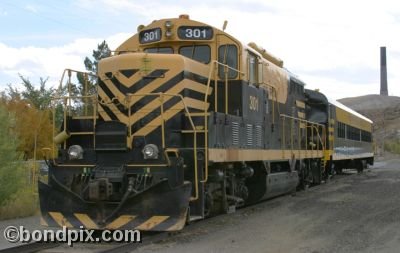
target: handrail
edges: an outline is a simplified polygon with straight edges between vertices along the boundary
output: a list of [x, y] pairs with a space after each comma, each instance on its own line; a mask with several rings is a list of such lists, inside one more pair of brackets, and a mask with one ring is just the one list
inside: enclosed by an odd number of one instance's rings
[[[90, 99], [92, 100], [93, 110], [93, 133], [96, 123], [97, 113], [97, 109], [96, 105], [98, 101], [97, 100], [97, 96], [95, 95], [88, 95], [84, 96], [60, 96], [52, 97], [51, 99], [52, 103], [53, 101], [62, 100], [64, 105], [63, 116], [63, 127], [64, 131], [67, 131], [67, 114], [70, 114], [70, 105], [68, 105], [68, 101], [76, 99]], [[56, 106], [53, 106], [52, 110], [53, 120], [53, 143], [52, 147], [53, 159], [54, 164], [57, 164], [54, 158], [55, 158], [56, 154], [55, 155], [56, 145], [54, 139], [56, 136], [56, 121], [55, 123], [56, 117]], [[64, 140], [63, 144], [64, 146], [64, 150], [66, 147], [66, 140]], [[95, 145], [95, 138], [93, 138], [93, 145]]]
[[[195, 184], [195, 196], [190, 198], [191, 201], [197, 200], [199, 198], [198, 179], [198, 171], [197, 148], [197, 130], [192, 119], [192, 117], [184, 100], [184, 97], [180, 94], [176, 94], [157, 92], [159, 93], [134, 93], [136, 94], [128, 93], [126, 95], [127, 101], [129, 101], [130, 97], [141, 96], [156, 96], [160, 97], [161, 109], [162, 125], [162, 129], [164, 124], [164, 118], [163, 111], [164, 99], [162, 99], [166, 96], [174, 97], [178, 97], [182, 103], [186, 114], [188, 115], [188, 118], [194, 134], [193, 137], [194, 154]], [[165, 131], [162, 130], [163, 134], [162, 135], [162, 141], [163, 147], [165, 150]], [[131, 140], [132, 136], [130, 130], [129, 135], [130, 133], [129, 139]], [[131, 114], [130, 115], [131, 111], [129, 109], [129, 113], [128, 118], [130, 118]]]
[[65, 74], [68, 73], [68, 77], [70, 77], [72, 72], [86, 74], [84, 75], [89, 75], [93, 77], [97, 77], [97, 75], [90, 72], [85, 72], [77, 70], [71, 69], [67, 69], [69, 68], [65, 69], [64, 70], [60, 80], [59, 85], [58, 91], [61, 91], [63, 82], [64, 80]]
[[[284, 114], [280, 114], [280, 118], [281, 116], [283, 121], [282, 128], [282, 144], [282, 152], [284, 152], [285, 148], [285, 128], [284, 119], [286, 118], [299, 121], [302, 123], [306, 123], [306, 128], [311, 128], [312, 130], [316, 130], [316, 134], [319, 140], [317, 148], [318, 151], [319, 149], [319, 144], [321, 143], [322, 152], [326, 150], [326, 144], [321, 137], [318, 127], [322, 127], [322, 131], [324, 134], [325, 126], [325, 125], [318, 123], [299, 118], [298, 118]], [[308, 151], [307, 134], [306, 132], [306, 143], [305, 150], [307, 150]], [[313, 140], [314, 131], [312, 131], [312, 138]], [[314, 147], [312, 147], [310, 151], [314, 151]], [[293, 140], [293, 136], [291, 136], [291, 143]], [[299, 126], [300, 128], [300, 123]]]
[[227, 69], [232, 70], [242, 75], [245, 73], [220, 62], [216, 61], [218, 60], [213, 60], [210, 65], [210, 68], [208, 76], [206, 91], [204, 97], [204, 135], [205, 137], [204, 142], [205, 150], [204, 154], [205, 166], [205, 172], [204, 179], [199, 182], [206, 183], [208, 180], [208, 114], [207, 105], [210, 88], [212, 74], [214, 73], [214, 82], [215, 86], [214, 95], [215, 99], [214, 106], [214, 111], [218, 113], [217, 106], [217, 85], [218, 87], [217, 75], [218, 67], [219, 65], [224, 66], [225, 78], [225, 113], [228, 114], [228, 84], [227, 80], [228, 80], [226, 73], [228, 72]]

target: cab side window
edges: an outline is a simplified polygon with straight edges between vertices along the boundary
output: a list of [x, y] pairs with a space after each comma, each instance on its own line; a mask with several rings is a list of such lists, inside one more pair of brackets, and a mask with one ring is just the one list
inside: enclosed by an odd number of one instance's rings
[[[227, 44], [229, 45], [223, 45], [219, 47], [218, 52], [218, 62], [227, 65], [232, 68], [234, 69], [238, 69], [238, 50], [236, 46], [231, 44]], [[237, 71], [230, 69], [229, 68], [227, 77], [230, 79], [233, 79], [237, 77], [238, 73]], [[225, 79], [225, 72], [224, 74], [225, 69], [224, 66], [219, 65], [218, 71], [219, 73], [219, 78], [221, 79]]]
[[249, 83], [254, 85], [257, 84], [257, 69], [258, 71], [257, 65], [258, 67], [257, 61], [257, 57], [254, 55], [250, 53], [249, 52], [248, 61], [248, 65], [249, 65], [248, 69], [249, 79]]

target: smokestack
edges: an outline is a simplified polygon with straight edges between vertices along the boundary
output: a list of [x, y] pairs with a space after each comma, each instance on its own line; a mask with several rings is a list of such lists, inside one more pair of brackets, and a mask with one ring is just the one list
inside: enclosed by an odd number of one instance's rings
[[380, 91], [380, 95], [387, 96], [388, 96], [387, 78], [387, 74], [386, 55], [386, 47], [380, 47], [380, 78], [381, 82]]

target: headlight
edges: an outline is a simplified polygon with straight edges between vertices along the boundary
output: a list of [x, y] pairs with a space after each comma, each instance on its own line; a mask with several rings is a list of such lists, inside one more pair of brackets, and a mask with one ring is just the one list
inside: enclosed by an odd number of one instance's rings
[[173, 25], [171, 21], [169, 20], [165, 22], [165, 27], [167, 28], [171, 28]]
[[144, 159], [158, 159], [158, 152], [159, 154], [158, 147], [156, 145], [152, 144], [148, 144], [143, 148], [142, 152], [144, 156]]
[[83, 159], [83, 148], [79, 145], [73, 145], [69, 147], [68, 151], [68, 155], [70, 160]]

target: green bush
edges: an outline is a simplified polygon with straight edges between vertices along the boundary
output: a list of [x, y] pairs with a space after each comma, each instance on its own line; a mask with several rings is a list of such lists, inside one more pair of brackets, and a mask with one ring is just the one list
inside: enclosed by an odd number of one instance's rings
[[26, 178], [24, 174], [24, 170], [21, 161], [21, 155], [17, 151], [18, 142], [17, 137], [13, 131], [14, 125], [13, 127], [14, 120], [13, 116], [6, 110], [0, 104], [0, 207], [3, 207], [6, 201], [24, 186]]
[[398, 139], [395, 140], [385, 141], [385, 150], [396, 154], [400, 154], [400, 140]]
[[0, 208], [0, 220], [10, 219], [15, 218], [31, 216], [37, 214], [39, 209], [38, 204], [38, 197], [34, 190], [31, 186], [26, 186], [17, 191], [14, 195], [10, 196]]

